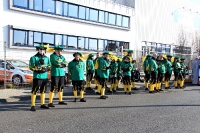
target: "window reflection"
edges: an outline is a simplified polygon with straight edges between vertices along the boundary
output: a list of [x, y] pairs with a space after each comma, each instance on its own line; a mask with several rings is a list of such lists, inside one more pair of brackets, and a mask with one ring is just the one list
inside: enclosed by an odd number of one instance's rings
[[69, 11], [69, 15], [70, 17], [74, 17], [77, 18], [78, 16], [78, 6], [70, 4], [68, 6], [69, 10], [67, 11]]
[[108, 41], [108, 45], [107, 45], [108, 47], [108, 51], [116, 51], [116, 42], [114, 41]]
[[68, 3], [64, 3], [64, 16], [68, 16]]
[[30, 31], [28, 33], [28, 46], [33, 46], [33, 33], [34, 32]]
[[98, 21], [98, 11], [93, 9], [90, 9], [90, 20], [93, 21]]
[[86, 11], [85, 7], [83, 7], [79, 6], [79, 18], [81, 19], [85, 19], [86, 13], [85, 15]]
[[42, 34], [39, 32], [34, 32], [34, 46], [37, 46], [39, 42], [40, 44], [42, 42], [41, 37]]
[[17, 46], [22, 46], [27, 45], [27, 31], [14, 30], [13, 32], [14, 36], [14, 44], [12, 45]]
[[108, 14], [109, 13], [105, 12], [105, 23], [108, 23]]
[[115, 25], [115, 21], [116, 15], [115, 14], [109, 13], [108, 24], [110, 24]]
[[86, 8], [86, 20], [89, 20], [89, 8]]
[[43, 11], [46, 12], [51, 13], [55, 13], [55, 1], [49, 0], [43, 0]]
[[123, 19], [121, 20], [123, 20], [122, 25], [124, 27], [129, 27], [129, 18], [124, 16], [123, 15]]
[[170, 45], [166, 45], [165, 50], [166, 53], [170, 53]]
[[104, 51], [104, 40], [98, 40], [98, 51]]
[[69, 36], [68, 37], [68, 49], [77, 49], [77, 37]]
[[95, 50], [96, 52], [97, 48], [97, 39], [89, 39], [89, 50]]
[[[62, 41], [62, 35], [55, 35], [55, 44], [58, 45], [63, 45]], [[66, 48], [67, 47], [65, 47], [65, 48]], [[64, 46], [63, 46], [63, 47], [64, 47]]]
[[99, 11], [99, 22], [104, 23], [105, 18], [104, 20], [105, 17], [104, 14], [104, 11]]
[[65, 34], [63, 37], [63, 47], [66, 47], [67, 49], [67, 36]]
[[62, 15], [63, 7], [63, 6], [62, 2], [58, 1], [56, 1], [56, 14], [61, 15]]
[[28, 7], [28, 3], [27, 0], [14, 0], [13, 2], [14, 6], [18, 6], [27, 8]]
[[84, 50], [85, 44], [85, 38], [82, 37], [78, 37], [78, 49], [83, 50]]
[[29, 9], [34, 9], [34, 0], [29, 0]]
[[42, 0], [35, 0], [34, 3], [34, 9], [40, 11], [42, 11]]
[[121, 15], [117, 15], [116, 24], [118, 26], [122, 26], [122, 16]]
[[43, 40], [42, 43], [46, 43], [49, 44], [50, 47], [53, 47], [54, 43], [54, 35], [53, 34], [49, 34], [43, 33], [42, 40]]

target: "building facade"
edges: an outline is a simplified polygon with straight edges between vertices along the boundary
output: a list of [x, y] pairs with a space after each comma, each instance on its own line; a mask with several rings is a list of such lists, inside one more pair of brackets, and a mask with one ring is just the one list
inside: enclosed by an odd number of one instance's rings
[[[40, 43], [46, 43], [55, 45], [63, 45], [64, 49], [63, 53], [69, 62], [73, 57], [71, 54], [77, 51], [84, 53], [82, 54], [109, 51], [122, 55], [124, 50], [131, 49], [135, 50], [134, 58], [139, 58], [149, 52], [154, 51], [162, 53], [176, 53], [179, 48], [177, 38], [179, 34], [181, 27], [187, 30], [187, 32], [194, 33], [197, 29], [191, 24], [185, 26], [184, 23], [176, 22], [176, 18], [175, 13], [181, 11], [182, 6], [195, 11], [199, 11], [200, 7], [186, 0], [152, 0], [154, 1], [146, 0], [0, 0], [0, 12], [1, 16], [0, 21], [0, 25], [2, 28], [0, 32], [0, 57], [4, 57], [4, 43], [6, 47], [6, 56], [9, 58], [28, 60], [36, 52], [34, 47]], [[188, 54], [191, 47], [188, 40], [188, 45], [183, 47]], [[52, 53], [47, 53], [48, 55]]]

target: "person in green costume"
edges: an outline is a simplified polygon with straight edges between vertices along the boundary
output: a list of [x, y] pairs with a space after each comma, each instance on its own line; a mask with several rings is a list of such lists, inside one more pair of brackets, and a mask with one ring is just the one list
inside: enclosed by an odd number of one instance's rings
[[58, 104], [62, 105], [66, 105], [68, 104], [64, 102], [62, 96], [63, 98], [63, 90], [64, 86], [65, 74], [64, 68], [67, 67], [68, 64], [65, 58], [62, 54], [63, 47], [60, 45], [55, 45], [54, 48], [55, 52], [50, 55], [50, 59], [52, 67], [51, 70], [51, 86], [49, 94], [49, 102], [48, 106], [51, 107], [55, 107], [53, 103], [54, 92], [57, 90], [58, 92], [58, 96], [59, 100]]
[[118, 88], [120, 84], [120, 82], [122, 78], [122, 73], [121, 68], [122, 58], [120, 57], [118, 57], [117, 61], [118, 65], [117, 76], [117, 84], [116, 82], [117, 88]]
[[131, 72], [133, 68], [133, 66], [131, 62], [130, 63], [131, 58], [128, 56], [127, 55], [124, 59], [124, 61], [122, 63], [121, 68], [123, 72], [122, 71], [123, 79], [124, 89], [124, 93], [127, 94], [127, 89], [128, 89], [130, 96], [132, 94], [131, 81]]
[[118, 63], [116, 62], [117, 60], [118, 59], [114, 57], [111, 59], [110, 72], [110, 88], [109, 93], [112, 93], [113, 95], [113, 92], [116, 92], [117, 86], [117, 77], [118, 67]]
[[93, 76], [94, 72], [95, 72], [93, 60], [94, 54], [89, 54], [88, 58], [86, 62], [86, 71], [87, 75], [86, 82], [86, 89], [91, 90], [91, 83]]
[[[177, 55], [174, 59], [173, 68], [174, 66], [174, 77], [175, 75], [174, 84], [175, 88], [178, 89], [179, 87], [182, 88], [183, 87], [182, 84], [181, 84], [180, 83], [180, 79], [181, 81], [183, 77], [182, 76], [182, 71], [181, 73], [182, 70], [181, 65], [179, 61], [180, 57], [178, 56]], [[180, 86], [178, 86], [179, 84], [180, 84]]]
[[99, 71], [100, 73], [99, 64], [99, 59], [103, 57], [100, 57], [100, 53], [98, 51], [96, 54], [96, 57], [94, 61], [95, 73], [94, 80], [96, 87], [97, 91], [96, 89], [96, 94], [100, 95], [101, 94], [100, 91], [101, 93], [100, 80], [100, 75]]
[[69, 64], [68, 69], [70, 76], [71, 74], [73, 88], [74, 98], [74, 102], [76, 102], [78, 98], [77, 96], [77, 92], [79, 89], [80, 93], [80, 102], [86, 102], [86, 100], [84, 98], [84, 88], [85, 90], [84, 86], [85, 84], [84, 75], [85, 65], [83, 61], [79, 58], [83, 55], [79, 52], [76, 52], [73, 54], [74, 58]]
[[162, 87], [162, 82], [164, 78], [164, 76], [166, 72], [165, 64], [166, 58], [162, 56], [164, 55], [160, 54], [158, 57], [157, 61], [158, 69], [158, 74], [156, 87], [156, 91], [163, 91], [161, 87]]
[[186, 75], [188, 74], [188, 69], [187, 71], [188, 68], [184, 62], [185, 61], [185, 57], [181, 57], [180, 61], [181, 59], [180, 65], [181, 63], [182, 73], [182, 77], [183, 77], [181, 81], [179, 82], [181, 82], [181, 86], [184, 88], [185, 87], [184, 83]]
[[41, 45], [36, 46], [36, 50], [38, 51], [36, 55], [32, 56], [29, 61], [29, 67], [33, 72], [33, 85], [31, 93], [31, 111], [36, 111], [35, 106], [36, 95], [39, 90], [40, 90], [40, 95], [41, 105], [40, 107], [45, 109], [49, 109], [49, 107], [45, 105], [45, 93], [48, 80], [48, 70], [49, 72], [51, 68], [51, 64], [49, 59], [45, 54], [46, 47], [45, 46], [41, 44]]
[[170, 89], [169, 84], [169, 82], [171, 78], [172, 71], [173, 69], [172, 70], [172, 65], [171, 61], [172, 55], [168, 54], [167, 57], [167, 59], [165, 63], [166, 72], [165, 75], [165, 89]]
[[135, 90], [139, 90], [136, 88], [135, 81], [135, 68], [136, 60], [132, 60], [132, 62], [131, 62], [133, 67], [131, 73], [131, 83], [134, 91]]
[[99, 63], [99, 67], [98, 70], [99, 68], [100, 80], [100, 85], [99, 85], [101, 89], [101, 94], [100, 99], [105, 99], [109, 97], [105, 96], [105, 91], [106, 83], [109, 77], [110, 64], [109, 57], [109, 52], [104, 52], [103, 54], [103, 58], [98, 59]]
[[145, 78], [145, 90], [148, 90], [148, 84], [150, 80], [150, 74], [149, 65], [149, 61], [152, 57], [151, 53], [150, 55], [149, 53], [146, 57], [145, 61], [144, 59], [143, 67], [145, 75], [144, 80]]
[[154, 52], [151, 59], [149, 59], [149, 69], [151, 77], [150, 84], [149, 93], [151, 93], [155, 92], [154, 89], [156, 87], [158, 72], [158, 66], [156, 62], [157, 54], [155, 53]]

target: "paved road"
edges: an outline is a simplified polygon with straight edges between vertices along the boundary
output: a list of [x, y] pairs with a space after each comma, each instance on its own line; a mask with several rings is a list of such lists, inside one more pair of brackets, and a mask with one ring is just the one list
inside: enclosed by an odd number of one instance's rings
[[[105, 100], [99, 99], [99, 96], [95, 95], [91, 92], [86, 94], [87, 103], [82, 103], [78, 102], [76, 103], [72, 102], [73, 98], [71, 93], [65, 93], [64, 100], [68, 102], [68, 105], [56, 105], [56, 108], [52, 108], [48, 110], [43, 110], [39, 108], [39, 104], [37, 104], [36, 112], [29, 111], [31, 102], [26, 99], [16, 102], [11, 102], [0, 104], [0, 133], [39, 133], [43, 132], [54, 133], [200, 133], [200, 86], [189, 86], [184, 90], [172, 89], [160, 93], [150, 94], [146, 92], [141, 88], [132, 95], [124, 95], [121, 89], [117, 95], [109, 95], [109, 98]], [[53, 101], [57, 103], [58, 99], [57, 98]], [[39, 98], [36, 102], [39, 103]]]

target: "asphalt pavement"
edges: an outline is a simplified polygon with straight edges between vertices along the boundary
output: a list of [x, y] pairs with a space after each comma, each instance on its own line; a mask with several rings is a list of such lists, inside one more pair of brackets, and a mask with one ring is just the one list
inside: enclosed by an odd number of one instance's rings
[[[73, 95], [69, 86], [67, 91], [64, 94], [64, 99], [69, 105], [58, 105], [58, 99], [56, 94], [54, 101], [56, 107], [45, 110], [40, 108], [39, 96], [36, 101], [36, 112], [30, 112], [30, 90], [23, 91], [23, 97], [18, 97], [20, 100], [12, 101], [5, 101], [0, 104], [0, 133], [73, 133], [144, 133], [200, 133], [200, 125], [199, 127], [200, 119], [200, 87], [187, 84], [186, 89], [173, 89], [165, 90], [162, 92], [151, 94], [144, 90], [143, 84], [137, 82], [138, 91], [133, 90], [133, 95], [124, 94], [123, 89], [119, 89], [117, 94], [111, 95], [108, 94], [108, 99], [105, 100], [99, 99], [99, 95], [97, 95], [92, 91], [86, 91], [85, 98], [88, 102], [84, 103], [79, 102], [73, 102]], [[48, 101], [48, 96], [46, 99], [46, 104]]]

